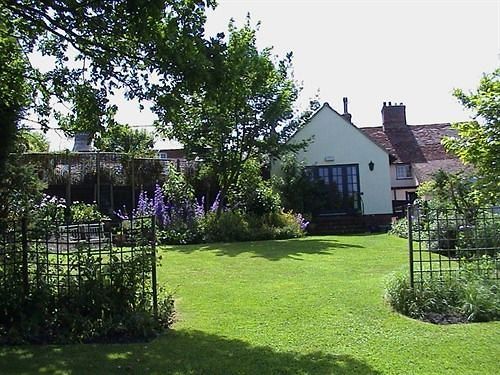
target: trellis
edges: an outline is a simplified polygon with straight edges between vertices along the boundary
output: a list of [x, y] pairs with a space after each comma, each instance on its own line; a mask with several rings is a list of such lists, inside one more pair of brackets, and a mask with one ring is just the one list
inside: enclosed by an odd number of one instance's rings
[[[75, 200], [94, 201], [100, 209], [106, 209], [111, 212], [124, 205], [131, 209], [135, 208], [138, 192], [142, 189], [151, 191], [156, 183], [162, 184], [166, 181], [169, 169], [169, 165], [178, 170], [185, 170], [193, 167], [193, 163], [167, 160], [156, 158], [132, 158], [129, 154], [102, 152], [65, 152], [61, 153], [27, 153], [23, 155], [24, 162], [35, 166], [39, 176], [49, 187], [48, 191], [65, 198], [69, 205]], [[115, 202], [115, 196], [120, 196], [119, 202]]]
[[[28, 298], [32, 292], [44, 288], [49, 288], [54, 295], [65, 295], [72, 291], [77, 294], [85, 293], [85, 284], [91, 276], [109, 280], [111, 286], [115, 282], [114, 277], [125, 262], [136, 264], [140, 269], [140, 300], [151, 301], [148, 307], [156, 317], [158, 311], [156, 269], [156, 246], [155, 221], [153, 217], [138, 218], [117, 222], [78, 223], [78, 224], [44, 222], [32, 223], [28, 217], [17, 220], [0, 220], [0, 285], [3, 290], [21, 290], [20, 299]], [[93, 274], [89, 277], [89, 266]]]
[[455, 274], [465, 268], [474, 269], [492, 279], [499, 279], [500, 271], [500, 207], [481, 208], [477, 207], [466, 210], [462, 210], [447, 208], [431, 208], [425, 205], [409, 205], [407, 209], [409, 261], [411, 286], [421, 286], [428, 278], [441, 278]]

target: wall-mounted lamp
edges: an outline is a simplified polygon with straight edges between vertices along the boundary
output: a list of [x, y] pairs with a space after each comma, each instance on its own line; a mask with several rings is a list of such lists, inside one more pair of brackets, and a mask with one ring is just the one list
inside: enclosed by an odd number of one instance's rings
[[374, 163], [375, 162], [371, 161], [368, 163], [369, 170], [372, 171], [374, 170]]

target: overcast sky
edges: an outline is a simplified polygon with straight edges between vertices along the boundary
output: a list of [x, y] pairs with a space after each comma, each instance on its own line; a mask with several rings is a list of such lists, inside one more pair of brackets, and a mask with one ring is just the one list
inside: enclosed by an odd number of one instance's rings
[[[452, 88], [475, 89], [483, 72], [492, 72], [500, 64], [500, 0], [387, 0], [383, 1], [375, 0], [220, 0], [216, 11], [209, 11], [206, 32], [210, 35], [226, 30], [229, 19], [234, 18], [239, 26], [243, 24], [247, 13], [251, 14], [252, 22], [262, 21], [257, 37], [260, 48], [273, 46], [275, 54], [282, 56], [289, 51], [293, 52], [295, 78], [303, 84], [303, 101], [313, 96], [319, 89], [321, 101], [328, 101], [337, 111], [342, 111], [342, 97], [349, 97], [349, 110], [356, 125], [361, 127], [381, 125], [380, 111], [383, 101], [403, 102], [406, 106], [408, 124], [422, 124], [468, 120], [468, 116], [452, 95]], [[146, 111], [140, 112], [118, 100], [122, 107], [117, 120], [134, 124], [150, 124], [155, 117]], [[67, 143], [52, 136], [52, 149], [67, 147]]]

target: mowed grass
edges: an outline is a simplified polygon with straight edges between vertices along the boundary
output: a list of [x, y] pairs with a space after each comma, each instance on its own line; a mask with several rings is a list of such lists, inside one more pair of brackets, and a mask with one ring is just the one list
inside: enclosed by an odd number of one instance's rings
[[406, 241], [383, 234], [366, 236], [334, 236], [263, 242], [165, 247], [160, 249], [162, 266], [158, 271], [160, 284], [175, 292], [178, 315], [174, 328], [166, 334], [148, 343], [107, 345], [31, 346], [0, 348], [0, 374], [44, 373], [99, 374], [122, 373], [145, 374], [500, 374], [500, 322], [458, 325], [438, 326], [409, 319], [392, 312], [383, 300], [384, 277], [407, 264]]

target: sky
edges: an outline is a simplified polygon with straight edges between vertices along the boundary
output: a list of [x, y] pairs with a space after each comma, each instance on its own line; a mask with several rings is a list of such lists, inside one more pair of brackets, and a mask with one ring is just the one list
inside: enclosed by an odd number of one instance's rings
[[[319, 91], [320, 102], [327, 102], [340, 113], [343, 109], [342, 98], [347, 96], [353, 123], [359, 127], [380, 126], [382, 102], [403, 102], [406, 106], [407, 122], [412, 125], [448, 122], [466, 121], [471, 117], [451, 94], [455, 87], [469, 91], [475, 89], [483, 73], [491, 72], [500, 66], [500, 0], [371, 0], [219, 0], [217, 8], [207, 12], [206, 35], [212, 35], [226, 30], [230, 18], [234, 18], [237, 25], [243, 25], [248, 12], [254, 25], [260, 20], [257, 42], [260, 48], [271, 47], [277, 56], [282, 57], [288, 52], [293, 52], [294, 77], [302, 86], [301, 103], [305, 103]], [[139, 112], [134, 105], [117, 98], [116, 102], [119, 106], [118, 121], [141, 125], [151, 124], [155, 116], [148, 111]], [[63, 149], [73, 144], [54, 134], [50, 134], [51, 150]], [[164, 142], [158, 146], [170, 147], [172, 143]]]

